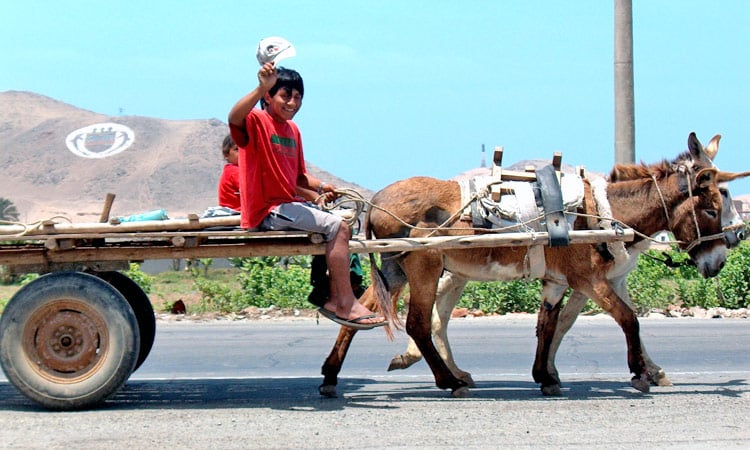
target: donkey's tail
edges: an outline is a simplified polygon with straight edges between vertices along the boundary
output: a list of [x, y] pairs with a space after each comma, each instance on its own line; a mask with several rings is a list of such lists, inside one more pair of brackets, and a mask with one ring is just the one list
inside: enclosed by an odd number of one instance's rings
[[[403, 324], [397, 314], [397, 310], [396, 303], [399, 298], [390, 295], [388, 283], [386, 278], [378, 266], [374, 253], [369, 253], [369, 257], [371, 270], [371, 287], [374, 298], [374, 304], [388, 322], [385, 328], [386, 334], [389, 340], [393, 340], [393, 332], [392, 325], [396, 330], [403, 329]], [[368, 209], [364, 222], [365, 234], [367, 240], [374, 239], [374, 236], [369, 226], [369, 218], [370, 210]]]

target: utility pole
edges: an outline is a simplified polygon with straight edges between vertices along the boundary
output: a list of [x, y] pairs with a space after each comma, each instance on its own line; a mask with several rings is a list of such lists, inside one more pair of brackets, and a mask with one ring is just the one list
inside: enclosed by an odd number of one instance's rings
[[615, 163], [635, 163], [634, 90], [633, 59], [632, 18], [632, 0], [614, 0], [614, 71], [615, 135]]

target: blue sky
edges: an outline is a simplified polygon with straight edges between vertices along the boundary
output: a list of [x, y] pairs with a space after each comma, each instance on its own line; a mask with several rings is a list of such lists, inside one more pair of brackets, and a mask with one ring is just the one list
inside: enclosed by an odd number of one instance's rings
[[[278, 34], [293, 42], [299, 55], [282, 63], [302, 73], [306, 88], [304, 105], [296, 120], [301, 128], [308, 162], [374, 191], [397, 180], [421, 174], [445, 179], [480, 165], [481, 144], [485, 144], [489, 161], [493, 146], [504, 145], [506, 166], [522, 159], [550, 158], [554, 151], [562, 151], [565, 164], [582, 165], [593, 171], [608, 172], [614, 163], [613, 0], [540, 1], [474, 0], [343, 1], [208, 1], [158, 2], [137, 0], [5, 2], [0, 20], [0, 90], [33, 91], [85, 109], [114, 116], [133, 115], [179, 120], [217, 118], [223, 121], [233, 103], [257, 84], [255, 55], [258, 39]], [[717, 165], [727, 170], [750, 170], [746, 153], [750, 139], [750, 57], [750, 4], [743, 0], [633, 0], [636, 139], [636, 161], [654, 162], [686, 150], [687, 135], [694, 130], [705, 144], [716, 133], [723, 135]], [[735, 195], [750, 193], [750, 181], [736, 181], [731, 188]], [[217, 151], [219, 143], [206, 142], [206, 151]]]

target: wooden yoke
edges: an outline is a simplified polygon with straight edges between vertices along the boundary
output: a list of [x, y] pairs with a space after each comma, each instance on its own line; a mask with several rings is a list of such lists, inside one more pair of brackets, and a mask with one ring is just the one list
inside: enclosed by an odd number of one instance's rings
[[[502, 181], [522, 181], [531, 182], [537, 180], [536, 172], [536, 168], [530, 165], [524, 168], [524, 171], [514, 171], [502, 169], [503, 147], [498, 145], [494, 151], [493, 158], [493, 162], [490, 173], [492, 177], [496, 178]], [[493, 202], [499, 202], [502, 194], [514, 194], [513, 189], [503, 188], [502, 183], [491, 186], [491, 197]], [[558, 151], [553, 153], [552, 163], [559, 182], [561, 177], [562, 161], [562, 153]]]

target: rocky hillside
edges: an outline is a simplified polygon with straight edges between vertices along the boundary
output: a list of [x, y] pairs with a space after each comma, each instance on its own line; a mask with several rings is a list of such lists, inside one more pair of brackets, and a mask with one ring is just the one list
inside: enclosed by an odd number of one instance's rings
[[[165, 209], [171, 217], [184, 217], [187, 213], [200, 212], [216, 203], [216, 186], [223, 163], [219, 146], [227, 131], [227, 124], [217, 119], [176, 121], [134, 116], [111, 117], [75, 107], [47, 97], [27, 92], [7, 91], [0, 93], [0, 196], [9, 200], [17, 207], [21, 221], [29, 223], [55, 216], [63, 216], [74, 222], [98, 221], [108, 192], [117, 195], [110, 215], [126, 215], [156, 209]], [[135, 139], [133, 144], [122, 152], [102, 158], [86, 158], [73, 153], [66, 145], [66, 137], [74, 131], [94, 124], [108, 122], [120, 124], [133, 130]], [[352, 188], [369, 198], [372, 192], [308, 164], [308, 168], [314, 175], [343, 187]]]

